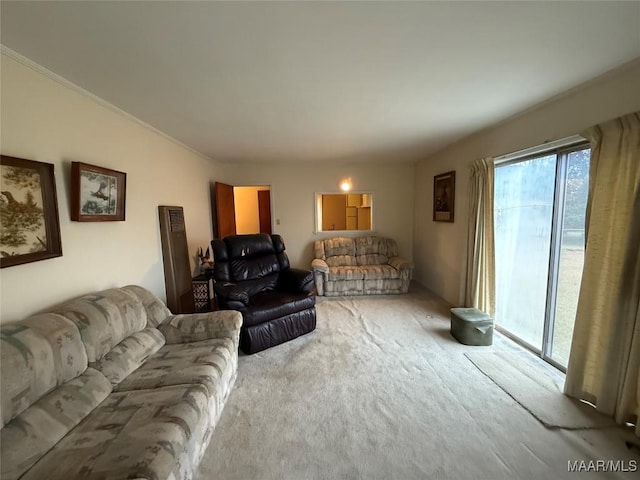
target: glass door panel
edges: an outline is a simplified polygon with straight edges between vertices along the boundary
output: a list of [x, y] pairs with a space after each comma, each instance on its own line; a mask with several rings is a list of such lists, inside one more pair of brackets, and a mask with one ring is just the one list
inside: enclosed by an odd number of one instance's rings
[[553, 332], [550, 358], [566, 368], [569, 356], [584, 260], [585, 242], [585, 217], [588, 192], [590, 149], [584, 149], [568, 153], [566, 161], [566, 182], [564, 188], [564, 199], [562, 211], [562, 226], [560, 243], [558, 271]]
[[496, 268], [496, 323], [538, 351], [542, 349], [547, 291], [556, 170], [556, 154], [553, 154], [502, 166], [495, 169], [495, 197], [494, 201]]

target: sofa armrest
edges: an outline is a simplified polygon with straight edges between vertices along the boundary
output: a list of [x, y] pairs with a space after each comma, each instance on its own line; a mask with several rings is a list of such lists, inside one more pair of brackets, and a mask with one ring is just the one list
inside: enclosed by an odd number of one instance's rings
[[324, 282], [326, 279], [329, 271], [329, 267], [325, 260], [315, 258], [312, 262], [312, 267], [317, 295], [324, 296]]
[[313, 280], [313, 274], [310, 270], [295, 268], [288, 268], [280, 272], [280, 278], [282, 287], [287, 291], [294, 292], [308, 293], [312, 291], [314, 285]]
[[216, 282], [214, 285], [214, 290], [216, 294], [223, 302], [225, 304], [232, 302], [238, 302], [244, 306], [248, 305], [249, 301], [248, 293], [237, 285], [229, 282]]
[[328, 273], [329, 269], [328, 265], [324, 260], [315, 258], [312, 262], [311, 267], [312, 265], [312, 270], [315, 272]]
[[222, 310], [208, 313], [182, 314], [169, 316], [159, 327], [159, 329], [166, 339], [166, 344], [170, 344], [187, 343], [211, 339], [222, 338], [231, 338], [237, 345], [241, 324], [242, 326], [242, 313], [232, 310]]
[[411, 263], [403, 258], [399, 257], [391, 257], [388, 262], [389, 266], [390, 265], [399, 271], [407, 270], [411, 270], [413, 267]]

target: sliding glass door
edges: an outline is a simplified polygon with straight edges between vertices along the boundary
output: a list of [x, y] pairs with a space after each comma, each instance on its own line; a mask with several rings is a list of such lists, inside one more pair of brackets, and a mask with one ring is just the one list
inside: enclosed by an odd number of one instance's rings
[[562, 366], [566, 367], [568, 361], [584, 261], [585, 243], [585, 217], [588, 192], [590, 149], [584, 148], [566, 153], [561, 158], [561, 196], [558, 207], [561, 213], [558, 217], [558, 237], [555, 248], [557, 261], [555, 280], [555, 288], [552, 282], [553, 303], [552, 328], [549, 332], [550, 339], [548, 355]]
[[583, 147], [551, 152], [499, 165], [495, 171], [496, 316], [496, 324], [505, 332], [561, 368], [567, 364], [579, 289], [584, 251], [584, 223], [588, 183], [589, 150]]
[[495, 169], [495, 213], [496, 289], [496, 321], [500, 326], [537, 350], [542, 350], [547, 290], [556, 165], [555, 154], [502, 166]]

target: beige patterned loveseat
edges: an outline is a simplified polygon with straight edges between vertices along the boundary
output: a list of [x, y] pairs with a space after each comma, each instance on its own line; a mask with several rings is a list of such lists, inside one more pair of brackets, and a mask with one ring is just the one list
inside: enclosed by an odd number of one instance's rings
[[240, 312], [230, 311], [174, 316], [157, 297], [141, 287], [129, 286], [87, 295], [21, 321], [1, 325], [1, 399], [0, 462], [2, 479], [183, 479], [191, 477], [208, 443], [236, 377], [238, 340], [242, 320]]
[[408, 261], [398, 256], [397, 244], [394, 240], [376, 236], [354, 238], [344, 237], [337, 237], [314, 241], [314, 254], [315, 258], [312, 262], [312, 266], [317, 294], [327, 296], [386, 294], [394, 294], [407, 293], [411, 278], [412, 266]]

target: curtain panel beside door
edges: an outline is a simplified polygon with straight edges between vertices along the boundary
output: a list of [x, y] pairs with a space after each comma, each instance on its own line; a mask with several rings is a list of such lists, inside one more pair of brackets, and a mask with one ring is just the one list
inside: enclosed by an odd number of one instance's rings
[[583, 135], [589, 139], [592, 147], [589, 192], [587, 211], [585, 260], [565, 388], [566, 395], [592, 402], [600, 412], [614, 417], [617, 423], [636, 422], [636, 435], [640, 435], [639, 409], [640, 395], [640, 127], [640, 111], [590, 128]]
[[494, 160], [490, 158], [476, 160], [471, 166], [471, 171], [469, 187], [469, 218], [467, 244], [466, 275], [464, 300], [466, 306], [477, 308], [493, 316], [495, 312], [495, 264], [494, 241]]

